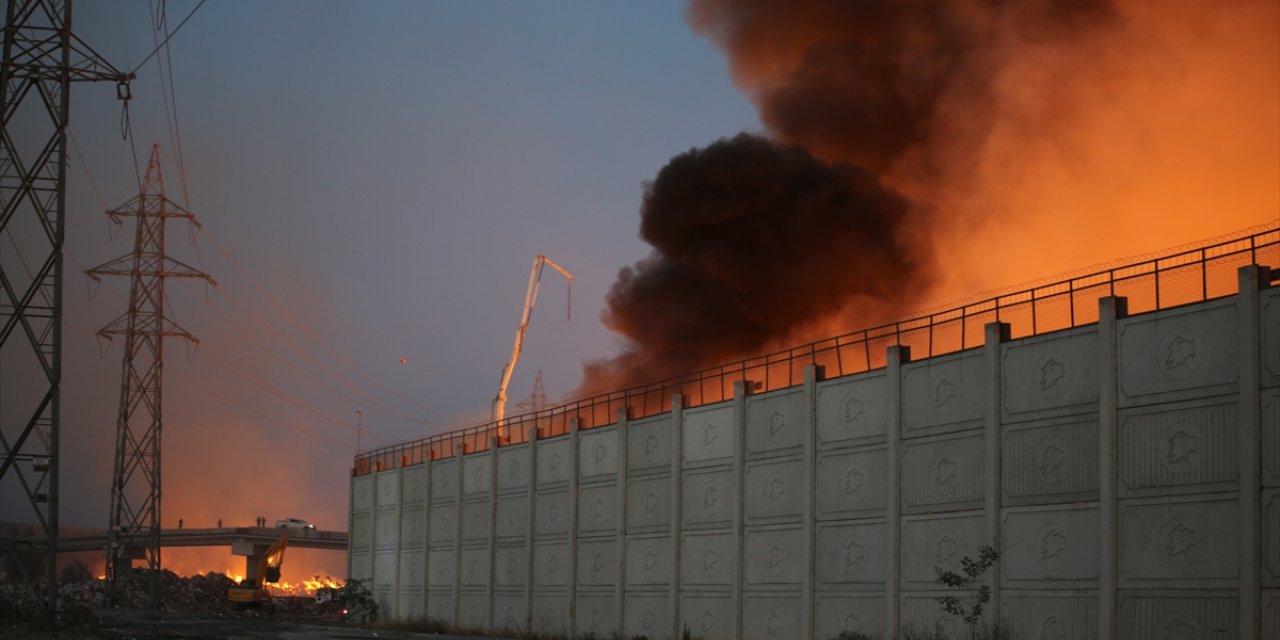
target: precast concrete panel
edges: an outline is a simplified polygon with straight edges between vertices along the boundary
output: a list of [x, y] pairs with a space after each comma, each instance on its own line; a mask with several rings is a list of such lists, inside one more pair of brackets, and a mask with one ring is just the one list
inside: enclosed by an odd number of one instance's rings
[[904, 437], [913, 437], [975, 425], [986, 416], [987, 367], [981, 351], [968, 351], [921, 361], [904, 364], [901, 383], [903, 431]]
[[702, 462], [728, 460], [733, 454], [736, 429], [732, 403], [727, 402], [685, 411], [683, 415], [682, 449], [685, 466]]
[[368, 549], [371, 541], [373, 526], [373, 516], [370, 514], [366, 514], [352, 520], [350, 538], [350, 547], [353, 551], [356, 550]]
[[626, 542], [625, 572], [627, 585], [637, 587], [653, 587], [669, 585], [672, 578], [673, 551], [671, 538], [664, 536], [650, 536], [646, 537], [629, 537]]
[[728, 523], [733, 517], [736, 484], [732, 469], [717, 469], [709, 471], [685, 472], [682, 490], [682, 501], [683, 523], [686, 528]]
[[1100, 573], [1101, 562], [1098, 540], [1100, 517], [1097, 507], [1084, 507], [1070, 505], [1050, 508], [1041, 507], [1023, 508], [1005, 511], [1002, 520], [1002, 541], [1004, 550], [999, 565], [1005, 584], [1011, 587], [1034, 588], [1087, 588], [1095, 586]]
[[1066, 331], [1002, 344], [1002, 393], [1004, 418], [1007, 423], [1028, 418], [1083, 412], [1098, 401], [1099, 387], [1097, 382], [1098, 360], [1097, 327], [1091, 327]]
[[878, 445], [871, 449], [843, 450], [819, 453], [816, 465], [817, 487], [817, 519], [823, 520], [883, 514], [886, 504], [886, 451], [884, 445]]
[[685, 588], [727, 588], [732, 585], [735, 575], [736, 553], [735, 536], [731, 533], [701, 533], [697, 534], [685, 534], [682, 540], [681, 563], [681, 581]]
[[375, 548], [381, 550], [397, 548], [399, 540], [399, 514], [394, 511], [386, 512], [380, 510], [375, 517]]
[[820, 588], [835, 588], [842, 585], [883, 583], [886, 578], [887, 567], [885, 561], [887, 550], [886, 537], [888, 526], [884, 521], [857, 521], [840, 523], [825, 523], [818, 526], [816, 537], [816, 578]]
[[492, 462], [492, 452], [470, 454], [463, 457], [463, 490], [464, 496], [471, 496], [486, 495], [490, 492], [492, 476], [491, 466]]
[[1273, 287], [1259, 293], [1260, 299], [1260, 326], [1261, 330], [1260, 341], [1261, 351], [1260, 355], [1261, 361], [1260, 366], [1263, 387], [1272, 387], [1280, 385], [1280, 287]]
[[736, 609], [730, 593], [681, 593], [680, 598], [680, 629], [688, 628], [694, 636], [707, 640], [736, 640], [738, 631], [735, 623]]
[[398, 594], [398, 602], [397, 617], [408, 619], [421, 619], [424, 615], [424, 596], [420, 589], [401, 589]]
[[627, 439], [628, 471], [632, 473], [641, 472], [657, 469], [669, 469], [671, 464], [671, 440], [673, 431], [671, 413], [630, 423], [627, 428]]
[[607, 483], [584, 488], [579, 491], [578, 508], [578, 529], [580, 534], [597, 534], [607, 532], [612, 533], [616, 531], [617, 525], [617, 518], [616, 509], [618, 505], [617, 489], [615, 483]]
[[528, 443], [499, 448], [497, 456], [497, 486], [500, 493], [509, 490], [525, 490], [529, 484], [531, 470], [528, 463]]
[[983, 433], [968, 433], [911, 441], [903, 444], [903, 466], [901, 484], [903, 513], [935, 512], [981, 507], [984, 494]]
[[1121, 496], [1197, 492], [1237, 488], [1239, 469], [1238, 433], [1239, 429], [1239, 407], [1235, 397], [1231, 396], [1203, 406], [1171, 405], [1167, 408], [1125, 410], [1120, 413], [1119, 440]]
[[668, 593], [643, 593], [629, 592], [625, 595], [623, 636], [627, 638], [642, 636], [655, 640], [661, 640], [670, 637]]
[[743, 535], [744, 553], [744, 581], [748, 586], [798, 586], [804, 581], [806, 568], [804, 530], [799, 528], [750, 529]]
[[487, 547], [464, 547], [461, 551], [461, 584], [465, 587], [487, 586], [489, 575], [489, 552]]
[[458, 457], [442, 460], [433, 461], [431, 465], [431, 492], [433, 504], [455, 500], [457, 491], [457, 485], [459, 474], [458, 470], [459, 466]]
[[396, 570], [398, 562], [398, 553], [394, 550], [378, 551], [374, 552], [374, 581], [373, 586], [375, 590], [382, 589], [390, 589], [394, 587], [396, 582]]
[[494, 625], [498, 630], [510, 632], [527, 632], [528, 604], [523, 592], [512, 592], [500, 591], [495, 593], [494, 604]]
[[746, 400], [746, 450], [749, 457], [767, 453], [799, 449], [808, 429], [809, 411], [806, 397], [802, 389], [788, 389], [755, 396], [748, 396]]
[[[948, 639], [960, 639], [966, 637], [968, 626], [957, 616], [944, 612], [937, 601], [937, 597], [957, 595], [953, 592], [935, 591], [913, 592], [902, 595], [900, 607], [902, 628], [906, 631], [933, 638], [935, 632], [939, 632]], [[982, 617], [980, 624], [989, 624], [990, 609], [988, 606]]]
[[1208, 592], [1198, 593], [1176, 592], [1164, 596], [1153, 594], [1128, 594], [1121, 592], [1118, 603], [1118, 621], [1117, 638], [1146, 638], [1204, 640], [1215, 640], [1219, 638], [1238, 638], [1238, 602], [1236, 598]]
[[353, 513], [360, 513], [373, 509], [373, 489], [372, 487], [375, 477], [374, 475], [357, 476], [353, 481], [352, 490], [352, 507]]
[[422, 547], [425, 541], [426, 516], [423, 504], [419, 503], [412, 507], [404, 507], [401, 514], [400, 529], [400, 549], [417, 549]]
[[1146, 314], [1119, 321], [1119, 402], [1122, 407], [1213, 395], [1232, 390], [1239, 377], [1238, 316], [1236, 299], [1222, 301]]
[[802, 607], [800, 595], [767, 594], [747, 593], [743, 598], [742, 631], [739, 637], [745, 640], [788, 640], [795, 637], [802, 625], [801, 616]]
[[496, 534], [499, 539], [516, 538], [523, 540], [527, 534], [528, 528], [528, 515], [529, 507], [527, 495], [520, 495], [501, 497], [497, 499], [496, 518]]
[[882, 440], [887, 432], [888, 410], [887, 401], [886, 378], [883, 372], [877, 372], [872, 374], [821, 382], [817, 388], [817, 434], [819, 446], [831, 447], [872, 440]]
[[1154, 586], [1171, 581], [1180, 581], [1188, 587], [1215, 585], [1228, 586], [1227, 581], [1238, 576], [1240, 555], [1238, 547], [1239, 501], [1232, 499], [1122, 503], [1120, 507], [1120, 583], [1122, 587]]
[[1268, 591], [1264, 590], [1262, 599], [1263, 603], [1262, 620], [1262, 638], [1273, 638], [1280, 637], [1280, 591]]
[[452, 546], [441, 548], [432, 548], [428, 550], [428, 562], [430, 569], [428, 579], [428, 586], [432, 588], [444, 588], [451, 589], [454, 584], [457, 557]]
[[618, 555], [617, 542], [611, 539], [587, 540], [580, 539], [577, 550], [577, 583], [580, 587], [605, 586], [615, 585], [618, 581]]
[[1262, 393], [1260, 397], [1262, 425], [1261, 433], [1262, 455], [1262, 485], [1268, 487], [1280, 487], [1280, 389], [1273, 389]]
[[373, 565], [372, 554], [367, 551], [351, 551], [351, 578], [364, 581], [368, 580], [372, 577]]
[[551, 543], [536, 543], [534, 551], [534, 586], [539, 587], [563, 587], [569, 585], [570, 559], [571, 550], [566, 542], [553, 542]]
[[981, 513], [964, 512], [942, 516], [915, 516], [905, 518], [901, 526], [902, 570], [901, 575], [904, 583], [925, 587], [937, 586], [935, 567], [958, 572], [961, 568], [961, 558], [966, 557], [976, 558], [980, 547], [990, 543], [989, 537], [984, 534], [984, 518]]
[[797, 521], [803, 513], [803, 501], [807, 493], [805, 474], [805, 461], [801, 459], [786, 460], [771, 460], [748, 463], [745, 472], [745, 516], [748, 522], [779, 521]]
[[497, 587], [508, 587], [525, 586], [527, 579], [527, 563], [528, 553], [526, 548], [522, 545], [514, 545], [510, 546], [498, 546], [495, 550], [495, 565], [494, 569], [495, 583]]
[[[1052, 640], [1092, 640], [1098, 637], [1098, 609], [1096, 596], [1084, 597], [1075, 592], [1030, 592], [1008, 591], [1008, 595], [1001, 602], [1002, 619], [1012, 638], [1022, 638]], [[1163, 639], [1177, 636], [1146, 636]]]
[[377, 605], [379, 611], [393, 611], [393, 607], [396, 602], [396, 595], [394, 590], [389, 588], [374, 588], [371, 593], [372, 598]]
[[545, 594], [535, 593], [533, 597], [533, 632], [538, 633], [559, 636], [568, 633], [568, 617], [569, 607], [568, 596], [564, 594]]
[[1261, 497], [1263, 513], [1262, 522], [1262, 558], [1263, 562], [1262, 583], [1267, 586], [1280, 588], [1280, 490], [1267, 490]]
[[602, 427], [584, 431], [579, 435], [579, 478], [586, 480], [603, 476], [616, 476], [618, 467], [617, 446], [618, 441], [617, 426]]
[[454, 607], [453, 605], [454, 595], [451, 591], [439, 591], [429, 590], [427, 594], [427, 616], [432, 619], [449, 623], [453, 623]]
[[415, 465], [404, 467], [402, 471], [403, 501], [405, 505], [415, 505], [427, 501], [427, 472], [425, 463], [420, 463]]
[[420, 592], [424, 586], [425, 580], [422, 570], [425, 551], [402, 551], [399, 556], [400, 565], [399, 569], [400, 583], [402, 589], [416, 589]]
[[616, 630], [617, 612], [616, 599], [612, 591], [607, 592], [578, 592], [576, 614], [576, 626], [579, 637], [607, 638], [611, 632]]
[[537, 485], [540, 487], [568, 482], [572, 470], [570, 466], [571, 458], [569, 449], [570, 443], [568, 436], [558, 436], [558, 437], [539, 442], [537, 453]]
[[1003, 503], [1010, 505], [1045, 504], [1097, 499], [1099, 486], [1098, 451], [1098, 422], [1095, 417], [1084, 420], [1062, 419], [1045, 423], [1030, 423], [1007, 428], [1003, 436], [1002, 451], [1002, 469]]
[[671, 509], [670, 505], [671, 481], [668, 475], [647, 476], [642, 479], [629, 479], [626, 503], [627, 512], [626, 523], [628, 532], [659, 530], [667, 530], [670, 525]]
[[490, 533], [490, 506], [488, 500], [476, 500], [472, 501], [464, 501], [462, 508], [462, 538], [464, 542], [476, 542], [488, 540]]
[[399, 470], [390, 470], [376, 474], [377, 482], [377, 500], [379, 509], [390, 507], [394, 507], [399, 501], [400, 477]]
[[456, 537], [456, 507], [452, 504], [432, 507], [429, 513], [430, 540], [432, 544], [449, 542], [453, 542]]
[[883, 637], [885, 625], [884, 621], [885, 605], [883, 597], [864, 594], [842, 593], [817, 593], [815, 600], [815, 637], [821, 640], [836, 638], [842, 633], [859, 634], [873, 638]]
[[490, 624], [489, 603], [487, 594], [483, 592], [472, 592], [464, 591], [460, 594], [459, 603], [459, 625], [465, 628], [488, 628]]
[[561, 490], [550, 493], [538, 495], [536, 499], [535, 512], [535, 531], [538, 536], [568, 534], [571, 519], [570, 506], [570, 498], [567, 490]]

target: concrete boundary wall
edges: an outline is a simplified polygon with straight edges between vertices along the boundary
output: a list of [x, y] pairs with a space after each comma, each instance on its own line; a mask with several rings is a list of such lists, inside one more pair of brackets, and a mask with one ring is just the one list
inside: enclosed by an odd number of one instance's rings
[[1280, 638], [1280, 291], [1265, 268], [1246, 267], [1239, 274], [1241, 295], [1128, 318], [1124, 298], [1103, 298], [1097, 324], [1011, 341], [1006, 324], [988, 324], [984, 346], [915, 362], [906, 347], [890, 347], [886, 368], [829, 380], [810, 367], [801, 387], [756, 394], [740, 383], [730, 401], [687, 409], [676, 396], [668, 413], [570, 433], [352, 478], [350, 576], [368, 581], [384, 612], [395, 618], [432, 617], [465, 627], [570, 636], [679, 638], [684, 629], [705, 640], [827, 640], [847, 630], [890, 639], [909, 629], [963, 629], [963, 624], [939, 610], [935, 568], [956, 569], [983, 544], [1000, 549], [987, 620], [1000, 620], [1016, 638]]

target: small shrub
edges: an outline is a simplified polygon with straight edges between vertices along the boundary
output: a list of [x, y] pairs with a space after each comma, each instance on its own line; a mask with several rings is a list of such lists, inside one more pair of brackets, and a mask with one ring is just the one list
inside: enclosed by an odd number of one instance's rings
[[[968, 590], [973, 588], [975, 584], [981, 581], [983, 575], [996, 563], [1000, 555], [992, 546], [985, 545], [979, 549], [979, 556], [976, 560], [966, 556], [961, 559], [962, 573], [934, 567], [937, 574], [936, 581], [940, 584], [960, 590]], [[970, 634], [974, 636], [983, 611], [991, 597], [991, 588], [986, 585], [980, 585], [970, 597], [964, 598], [950, 595], [937, 597], [937, 601], [946, 613], [956, 616], [963, 620], [970, 629]]]

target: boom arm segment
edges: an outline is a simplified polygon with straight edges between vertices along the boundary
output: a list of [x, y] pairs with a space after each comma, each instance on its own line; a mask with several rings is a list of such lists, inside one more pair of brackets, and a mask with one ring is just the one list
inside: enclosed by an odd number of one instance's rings
[[548, 265], [565, 277], [569, 285], [569, 313], [571, 319], [571, 287], [574, 277], [566, 270], [544, 255], [538, 255], [534, 260], [519, 325], [516, 330], [513, 348], [510, 358], [503, 370], [497, 394], [493, 402], [493, 418], [498, 424], [498, 439], [505, 439], [506, 435], [502, 422], [505, 418], [505, 408], [507, 400], [507, 390], [517, 362], [521, 354], [525, 334], [529, 324], [540, 286], [540, 282], [543, 270]]

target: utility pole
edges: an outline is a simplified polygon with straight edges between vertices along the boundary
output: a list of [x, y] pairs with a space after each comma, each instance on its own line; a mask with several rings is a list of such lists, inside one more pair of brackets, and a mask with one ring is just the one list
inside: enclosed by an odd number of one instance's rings
[[72, 0], [8, 0], [3, 31], [3, 57], [0, 66], [0, 228], [4, 250], [0, 251], [0, 493], [17, 483], [29, 506], [30, 513], [9, 512], [7, 517], [34, 517], [41, 540], [34, 553], [44, 553], [43, 566], [47, 579], [46, 603], [49, 616], [55, 615], [57, 602], [56, 555], [58, 540], [58, 494], [63, 256], [70, 84], [74, 81], [115, 81], [119, 99], [128, 100], [131, 75], [118, 71], [72, 33]]
[[165, 224], [169, 218], [182, 218], [199, 228], [196, 217], [165, 197], [160, 161], [160, 145], [154, 145], [140, 195], [107, 213], [113, 223], [121, 224], [123, 216], [137, 218], [134, 251], [85, 272], [95, 280], [104, 274], [130, 277], [129, 310], [98, 332], [101, 337], [125, 336], [125, 341], [111, 495], [106, 564], [109, 597], [114, 599], [122, 580], [130, 574], [133, 559], [146, 559], [152, 605], [158, 604], [161, 561], [160, 535], [163, 338], [180, 337], [194, 343], [198, 341], [165, 315], [164, 281], [168, 278], [201, 278], [211, 285], [217, 284], [210, 276], [165, 254]]

